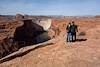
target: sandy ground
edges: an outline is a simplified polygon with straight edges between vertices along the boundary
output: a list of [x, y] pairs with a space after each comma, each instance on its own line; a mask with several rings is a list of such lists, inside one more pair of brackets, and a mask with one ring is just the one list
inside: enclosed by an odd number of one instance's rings
[[[65, 31], [61, 32], [59, 36], [54, 39], [56, 39], [54, 44], [53, 44], [43, 47], [36, 49], [20, 57], [18, 57], [0, 64], [0, 67], [100, 67], [100, 28], [99, 30], [100, 26], [100, 22], [99, 24], [95, 24], [97, 25], [91, 28], [88, 27], [88, 30], [85, 32], [87, 33], [85, 37], [88, 40], [84, 41], [77, 41], [73, 43], [68, 43], [66, 42]], [[87, 27], [83, 27], [84, 29], [86, 28], [87, 30]]]
[[5, 62], [1, 64], [0, 63], [0, 67], [100, 67], [100, 38], [98, 39], [87, 39], [87, 41], [84, 41], [72, 43], [67, 43], [64, 36], [61, 35], [56, 38], [56, 43], [51, 45], [36, 49], [37, 50], [32, 51], [29, 53], [23, 56], [15, 58], [15, 59], [8, 61]]

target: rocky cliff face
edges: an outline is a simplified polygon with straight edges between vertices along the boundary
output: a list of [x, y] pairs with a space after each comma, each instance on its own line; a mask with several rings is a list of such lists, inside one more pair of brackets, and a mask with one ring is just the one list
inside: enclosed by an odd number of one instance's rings
[[[49, 29], [48, 31], [44, 30], [45, 27], [43, 28], [44, 25], [40, 25], [36, 22], [39, 20], [35, 20], [34, 22], [34, 19], [24, 19], [24, 16], [23, 16], [19, 14], [17, 14], [14, 19], [10, 22], [8, 23], [9, 22], [5, 23], [1, 23], [0, 26], [0, 35], [1, 33], [0, 38], [0, 58], [1, 58], [17, 50], [22, 47], [29, 45], [31, 45], [43, 42], [48, 40], [52, 37], [51, 36], [50, 37], [48, 33]], [[50, 25], [48, 26], [50, 27], [51, 20], [50, 23], [45, 23]], [[10, 18], [9, 20], [11, 20]]]

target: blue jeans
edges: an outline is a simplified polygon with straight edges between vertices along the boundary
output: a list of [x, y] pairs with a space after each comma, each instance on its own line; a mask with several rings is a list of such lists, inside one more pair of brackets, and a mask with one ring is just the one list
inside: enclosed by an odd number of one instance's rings
[[72, 41], [75, 42], [76, 40], [76, 32], [72, 32]]
[[73, 33], [69, 32], [67, 34], [67, 42], [71, 42], [72, 40], [72, 34]]

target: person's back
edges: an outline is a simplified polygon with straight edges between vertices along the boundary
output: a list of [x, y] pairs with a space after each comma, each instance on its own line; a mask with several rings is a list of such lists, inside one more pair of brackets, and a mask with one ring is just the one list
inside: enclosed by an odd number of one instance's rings
[[74, 22], [73, 20], [71, 27], [71, 31], [72, 37], [72, 41], [76, 41], [76, 32], [78, 31], [77, 27], [78, 26], [74, 24]]
[[77, 25], [74, 24], [72, 25], [71, 25], [70, 29], [71, 27], [71, 32], [74, 32], [72, 33], [77, 32]]

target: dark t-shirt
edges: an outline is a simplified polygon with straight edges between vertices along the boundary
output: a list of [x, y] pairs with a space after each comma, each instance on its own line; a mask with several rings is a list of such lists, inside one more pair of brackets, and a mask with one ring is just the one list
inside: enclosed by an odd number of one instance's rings
[[71, 25], [71, 32], [73, 33], [77, 31], [77, 25]]
[[71, 25], [68, 25], [66, 29], [66, 31], [67, 29], [69, 34], [71, 31]]

